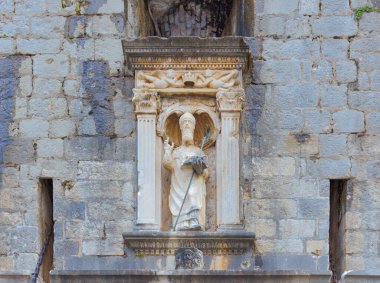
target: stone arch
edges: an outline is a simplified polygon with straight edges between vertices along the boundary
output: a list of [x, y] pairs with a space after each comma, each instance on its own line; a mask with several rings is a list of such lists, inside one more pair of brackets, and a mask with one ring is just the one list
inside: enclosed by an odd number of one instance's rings
[[211, 146], [215, 143], [217, 137], [220, 129], [219, 123], [219, 119], [216, 113], [209, 107], [204, 105], [196, 104], [184, 104], [176, 103], [169, 107], [159, 115], [158, 120], [157, 127], [157, 131], [158, 135], [164, 139], [168, 138], [178, 147], [181, 143], [181, 134], [178, 121], [179, 121], [179, 118], [183, 113], [188, 112], [192, 113], [196, 119], [196, 127], [194, 135], [195, 144], [200, 147], [201, 143], [204, 133], [208, 127], [210, 128], [211, 136], [210, 140], [206, 143], [204, 147], [205, 149]]

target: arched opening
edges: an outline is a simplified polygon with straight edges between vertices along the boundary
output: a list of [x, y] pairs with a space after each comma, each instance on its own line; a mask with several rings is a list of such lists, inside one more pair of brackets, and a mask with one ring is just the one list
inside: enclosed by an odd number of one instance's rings
[[126, 2], [126, 6], [127, 24], [127, 35], [132, 38], [152, 36], [169, 37], [189, 36], [204, 37], [243, 36], [253, 36], [254, 0], [132, 0]]

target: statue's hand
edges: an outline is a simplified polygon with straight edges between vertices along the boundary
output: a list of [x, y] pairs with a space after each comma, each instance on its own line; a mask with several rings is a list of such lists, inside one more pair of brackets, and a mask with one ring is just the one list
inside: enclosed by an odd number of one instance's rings
[[169, 142], [169, 138], [167, 138], [164, 142], [164, 146], [165, 154], [170, 155], [174, 148], [174, 144], [172, 143], [170, 146]]

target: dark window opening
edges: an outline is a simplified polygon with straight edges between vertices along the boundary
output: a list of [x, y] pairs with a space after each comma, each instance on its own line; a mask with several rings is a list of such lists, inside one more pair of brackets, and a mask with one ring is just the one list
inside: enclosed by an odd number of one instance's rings
[[40, 271], [40, 275], [45, 283], [50, 283], [49, 273], [53, 266], [53, 257], [54, 235], [53, 231], [54, 227], [53, 212], [53, 179], [40, 179], [39, 186], [39, 223], [40, 233], [41, 247], [47, 244], [43, 258]]
[[329, 249], [330, 269], [332, 272], [332, 277], [330, 282], [338, 282], [345, 268], [345, 229], [346, 225], [345, 221], [346, 207], [347, 185], [348, 180], [330, 180], [330, 214], [329, 237]]

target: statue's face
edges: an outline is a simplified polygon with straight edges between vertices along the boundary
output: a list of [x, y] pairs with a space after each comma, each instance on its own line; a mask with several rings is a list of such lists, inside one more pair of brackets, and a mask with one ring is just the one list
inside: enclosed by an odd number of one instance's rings
[[187, 119], [182, 122], [182, 142], [185, 143], [193, 143], [194, 137], [194, 131], [195, 125], [193, 121], [189, 119]]

